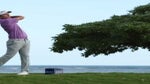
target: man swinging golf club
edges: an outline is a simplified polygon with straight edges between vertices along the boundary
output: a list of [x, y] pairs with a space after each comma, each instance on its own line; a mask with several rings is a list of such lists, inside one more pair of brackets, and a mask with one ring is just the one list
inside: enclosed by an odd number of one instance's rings
[[8, 36], [9, 40], [7, 42], [7, 50], [6, 54], [0, 57], [0, 66], [2, 66], [4, 64], [14, 56], [15, 56], [17, 52], [19, 52], [21, 60], [21, 72], [17, 74], [20, 75], [28, 75], [29, 73], [28, 74], [29, 62], [29, 54], [30, 42], [27, 37], [27, 34], [18, 26], [17, 22], [24, 19], [24, 17], [22, 16], [11, 16], [8, 14], [12, 12], [10, 11], [0, 11], [0, 24], [3, 29], [8, 33]]

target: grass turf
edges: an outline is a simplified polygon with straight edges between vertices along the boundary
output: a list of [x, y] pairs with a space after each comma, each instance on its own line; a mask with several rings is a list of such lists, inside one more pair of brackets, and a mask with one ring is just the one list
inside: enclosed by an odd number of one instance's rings
[[57, 74], [53, 75], [37, 74], [31, 74], [27, 76], [18, 76], [15, 74], [0, 74], [0, 84], [150, 84], [150, 73], [76, 73], [72, 74]]

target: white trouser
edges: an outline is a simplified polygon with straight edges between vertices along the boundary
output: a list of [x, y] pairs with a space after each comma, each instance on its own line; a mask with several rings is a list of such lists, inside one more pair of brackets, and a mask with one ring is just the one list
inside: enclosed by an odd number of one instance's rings
[[6, 54], [1, 57], [0, 58], [0, 66], [2, 66], [4, 64], [14, 56], [15, 56], [17, 52], [19, 52], [21, 60], [21, 71], [28, 71], [29, 69], [29, 56], [30, 42], [28, 39], [9, 39], [7, 42], [7, 50]]

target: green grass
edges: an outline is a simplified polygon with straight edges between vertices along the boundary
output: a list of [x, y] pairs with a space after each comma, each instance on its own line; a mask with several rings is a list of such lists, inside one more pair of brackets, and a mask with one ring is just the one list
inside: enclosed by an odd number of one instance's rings
[[52, 75], [36, 74], [31, 74], [27, 76], [18, 76], [15, 74], [0, 74], [0, 84], [150, 84], [150, 73], [144, 74], [144, 73], [139, 74], [131, 73], [77, 73], [73, 74], [60, 74]]

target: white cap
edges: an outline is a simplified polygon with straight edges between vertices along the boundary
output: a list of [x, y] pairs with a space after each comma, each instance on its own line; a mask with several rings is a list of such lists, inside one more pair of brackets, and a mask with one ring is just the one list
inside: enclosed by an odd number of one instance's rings
[[7, 11], [3, 10], [5, 11], [0, 11], [0, 15], [2, 15], [7, 13], [11, 13], [11, 11]]

